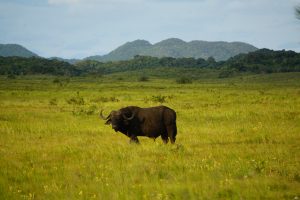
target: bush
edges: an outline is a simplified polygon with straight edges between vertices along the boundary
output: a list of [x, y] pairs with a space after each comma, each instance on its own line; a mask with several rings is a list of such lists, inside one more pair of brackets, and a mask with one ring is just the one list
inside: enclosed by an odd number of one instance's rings
[[61, 79], [57, 77], [57, 79], [56, 77], [53, 81], [54, 84], [58, 84], [60, 86], [65, 86], [69, 84], [70, 82], [70, 77], [64, 78], [66, 79]]
[[9, 79], [16, 79], [16, 76], [14, 74], [10, 74], [6, 77]]
[[79, 107], [74, 107], [72, 111], [72, 114], [75, 115], [93, 115], [97, 113], [97, 106], [95, 105], [91, 105], [88, 107], [83, 106]]
[[54, 106], [58, 105], [57, 104], [57, 100], [58, 99], [54, 98], [49, 101], [49, 105]]
[[100, 97], [98, 98], [92, 99], [91, 102], [119, 102], [120, 100], [118, 98], [114, 97]]
[[227, 70], [223, 70], [219, 73], [218, 78], [227, 78], [233, 76], [234, 72], [234, 71], [230, 69], [225, 69]]
[[86, 109], [85, 114], [90, 115], [92, 115], [96, 113], [97, 107], [96, 105], [92, 105], [90, 106]]
[[55, 78], [53, 81], [53, 83], [55, 83], [59, 84], [60, 83], [60, 79], [59, 78]]
[[71, 97], [71, 98], [66, 100], [68, 104], [79, 105], [84, 105], [85, 103], [83, 97], [80, 96], [78, 91], [77, 94], [75, 97]]
[[154, 102], [157, 102], [162, 103], [166, 102], [167, 96], [159, 95], [155, 95], [157, 96], [152, 96], [151, 100]]
[[142, 77], [139, 77], [138, 81], [143, 82], [149, 81], [149, 77], [145, 76], [140, 76]]
[[188, 84], [192, 83], [192, 79], [187, 77], [181, 77], [175, 81], [179, 84]]

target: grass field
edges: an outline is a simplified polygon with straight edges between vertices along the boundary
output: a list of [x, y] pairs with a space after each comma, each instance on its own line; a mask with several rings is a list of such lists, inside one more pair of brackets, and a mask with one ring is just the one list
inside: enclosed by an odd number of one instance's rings
[[[122, 78], [122, 75], [96, 78], [59, 78], [47, 76], [25, 76], [14, 79], [8, 79], [4, 76], [0, 77], [0, 199], [300, 199], [300, 73], [275, 74], [237, 77], [229, 79], [202, 79], [189, 84], [178, 84], [172, 79], [159, 79], [151, 78], [146, 82], [139, 82], [134, 78]], [[159, 137], [155, 142], [151, 139], [139, 137], [141, 145], [129, 144], [129, 139], [120, 133], [116, 133], [97, 116], [103, 107], [105, 115], [114, 109], [130, 105], [137, 105], [143, 107], [155, 106], [162, 104], [176, 109], [178, 132], [176, 145], [164, 145]]]

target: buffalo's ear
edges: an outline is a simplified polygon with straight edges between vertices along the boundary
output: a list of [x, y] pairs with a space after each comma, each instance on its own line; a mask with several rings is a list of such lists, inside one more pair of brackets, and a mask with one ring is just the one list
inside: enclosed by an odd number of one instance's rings
[[111, 124], [111, 119], [109, 119], [104, 123], [107, 125]]

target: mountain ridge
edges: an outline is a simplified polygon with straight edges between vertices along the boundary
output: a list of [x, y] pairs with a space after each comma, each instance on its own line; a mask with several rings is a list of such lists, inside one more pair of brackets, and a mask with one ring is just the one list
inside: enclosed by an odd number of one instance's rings
[[0, 56], [6, 57], [11, 56], [16, 56], [29, 58], [27, 57], [39, 57], [39, 56], [26, 48], [21, 45], [17, 44], [0, 44]]
[[[209, 41], [198, 40], [194, 40], [187, 42], [183, 40], [176, 38], [169, 38], [152, 44], [149, 41], [140, 39], [128, 42], [118, 47], [109, 53], [105, 55], [101, 55], [91, 56], [81, 59], [68, 59], [57, 57], [51, 57], [46, 59], [54, 59], [68, 62], [73, 64], [81, 60], [94, 60], [102, 62], [116, 61], [129, 60], [133, 58], [137, 55], [145, 56], [149, 56], [161, 58], [162, 57], [185, 58], [200, 58], [207, 59], [212, 56], [216, 61], [226, 60], [232, 57], [241, 53], [247, 53], [252, 52], [259, 49], [252, 45], [242, 42]], [[31, 57], [40, 57], [26, 48], [18, 44], [0, 44], [0, 56], [8, 57], [8, 56]]]
[[183, 40], [176, 38], [169, 38], [153, 44], [145, 40], [136, 40], [129, 42], [125, 43], [109, 53], [105, 55], [99, 55], [87, 57], [86, 56], [85, 60], [96, 60], [101, 62], [116, 61], [127, 60], [131, 59], [136, 55], [150, 56], [157, 57], [172, 57], [177, 58], [186, 57], [201, 58], [206, 59], [210, 57], [214, 57], [218, 61], [226, 60], [232, 57], [241, 53], [246, 53], [254, 51], [258, 49], [254, 46], [250, 44], [236, 41], [232, 42], [218, 41], [212, 41], [194, 40], [187, 42]]

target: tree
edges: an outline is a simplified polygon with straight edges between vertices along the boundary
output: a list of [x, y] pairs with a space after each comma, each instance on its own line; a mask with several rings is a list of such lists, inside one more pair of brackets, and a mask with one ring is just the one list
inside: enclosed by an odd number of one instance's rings
[[207, 62], [211, 65], [214, 65], [216, 62], [214, 58], [214, 57], [211, 56], [207, 58]]
[[296, 16], [300, 21], [300, 5], [296, 7], [295, 8], [295, 12]]

